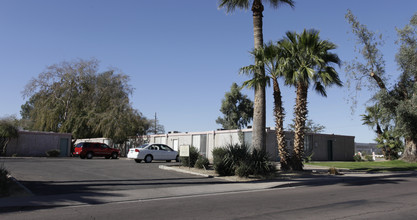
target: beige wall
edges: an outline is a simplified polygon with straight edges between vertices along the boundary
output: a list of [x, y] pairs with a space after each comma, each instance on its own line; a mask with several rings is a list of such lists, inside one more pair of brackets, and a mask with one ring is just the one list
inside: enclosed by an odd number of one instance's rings
[[[45, 152], [54, 149], [58, 149], [62, 151], [63, 156], [69, 156], [71, 147], [71, 134], [65, 133], [40, 132], [39, 132], [19, 131], [19, 136], [17, 139], [13, 139], [9, 142], [7, 150], [7, 155], [10, 156], [14, 155], [21, 156], [46, 156]], [[66, 140], [66, 148], [63, 148], [64, 151], [61, 150], [61, 139]]]
[[[211, 160], [212, 158], [212, 150], [217, 147], [223, 147], [231, 143], [240, 143], [238, 132], [238, 130], [223, 130], [219, 131], [199, 132], [165, 134], [161, 135], [153, 135], [149, 136], [149, 142], [166, 144], [174, 148], [174, 139], [178, 144], [178, 146], [185, 145], [192, 145], [198, 149]], [[325, 134], [306, 134], [306, 144], [305, 148], [307, 157], [313, 153], [312, 160], [329, 160], [328, 141], [332, 140], [332, 151], [333, 149], [332, 159], [344, 161], [349, 160], [353, 160], [354, 150], [354, 137], [352, 136], [333, 135]], [[267, 129], [267, 152], [271, 155], [271, 160], [279, 160], [275, 130], [271, 129]], [[291, 132], [286, 132], [285, 134], [288, 148], [291, 149], [293, 146], [293, 138], [294, 134]], [[250, 146], [251, 136], [251, 129], [245, 129], [241, 131], [245, 134], [245, 140]], [[205, 142], [199, 137], [202, 135], [206, 136]]]

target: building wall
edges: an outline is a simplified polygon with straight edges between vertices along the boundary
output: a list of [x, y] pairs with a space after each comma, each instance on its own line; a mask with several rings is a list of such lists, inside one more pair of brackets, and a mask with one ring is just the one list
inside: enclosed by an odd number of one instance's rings
[[355, 150], [354, 145], [354, 137], [350, 136], [333, 135], [325, 134], [313, 134], [312, 137], [313, 153], [312, 159], [318, 161], [326, 161], [330, 160], [339, 161], [346, 161], [353, 160], [354, 150]]
[[378, 148], [376, 143], [355, 143], [355, 153], [360, 152], [364, 155], [372, 155], [374, 153], [378, 155], [382, 155], [383, 153], [381, 148]]
[[[149, 135], [148, 142], [167, 144], [177, 150], [180, 145], [190, 145], [199, 149], [200, 153], [212, 160], [212, 150], [217, 147], [223, 147], [230, 144], [240, 143], [239, 132], [238, 130], [222, 130], [218, 131], [201, 132], [183, 133], [177, 133], [158, 135]], [[353, 136], [349, 136], [322, 134], [306, 134], [305, 139], [305, 155], [308, 156], [312, 155], [312, 160], [320, 161], [335, 160], [340, 160], [344, 161], [349, 160], [353, 160], [354, 150], [355, 149]], [[271, 160], [279, 161], [279, 157], [275, 130], [271, 129], [267, 129], [267, 151], [271, 157]], [[294, 136], [293, 132], [285, 132], [287, 148], [289, 149], [293, 149], [293, 140]], [[251, 128], [242, 130], [246, 144], [251, 145], [252, 133]]]
[[53, 149], [57, 149], [61, 151], [61, 156], [69, 156], [71, 149], [71, 134], [67, 133], [38, 132], [19, 131], [19, 137], [10, 141], [8, 145], [7, 151], [7, 155], [10, 156], [14, 155], [21, 156], [46, 156], [45, 152]]

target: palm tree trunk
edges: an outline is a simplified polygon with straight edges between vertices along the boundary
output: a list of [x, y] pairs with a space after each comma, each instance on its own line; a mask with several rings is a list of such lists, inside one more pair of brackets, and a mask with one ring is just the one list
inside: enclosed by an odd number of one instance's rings
[[[266, 106], [265, 95], [265, 85], [255, 85], [254, 105], [253, 126], [252, 140], [252, 144], [255, 149], [262, 150], [266, 150], [266, 133], [265, 129], [266, 125], [266, 111], [265, 104]], [[255, 49], [263, 46], [263, 32], [262, 28], [263, 24], [262, 19], [263, 16], [262, 13], [264, 9], [261, 0], [254, 0], [252, 7], [253, 17], [254, 41], [254, 45]], [[256, 74], [260, 77], [265, 77], [265, 72], [263, 68]], [[257, 62], [257, 60], [254, 61]]]
[[303, 170], [304, 147], [305, 126], [306, 118], [308, 112], [307, 107], [307, 98], [308, 86], [302, 83], [297, 83], [297, 93], [295, 111], [295, 129], [294, 146], [293, 169], [296, 170]]
[[285, 116], [283, 106], [281, 93], [277, 79], [278, 78], [273, 78], [273, 84], [274, 108], [274, 112], [276, 127], [276, 134], [280, 159], [281, 170], [283, 171], [287, 171], [291, 169], [289, 162], [289, 155], [288, 151], [286, 147], [284, 129], [283, 125], [284, 117]]

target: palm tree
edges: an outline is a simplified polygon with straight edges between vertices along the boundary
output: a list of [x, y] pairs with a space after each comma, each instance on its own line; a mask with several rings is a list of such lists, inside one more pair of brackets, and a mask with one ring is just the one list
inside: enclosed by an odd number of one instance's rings
[[382, 124], [380, 123], [386, 124], [384, 119], [383, 116], [384, 113], [382, 111], [379, 104], [377, 103], [373, 106], [367, 107], [366, 110], [367, 114], [360, 115], [362, 116], [363, 125], [367, 125], [372, 128], [376, 127], [375, 128], [375, 133], [376, 131], [378, 138], [381, 134], [382, 136], [383, 131], [381, 127]]
[[304, 147], [305, 125], [308, 111], [307, 106], [307, 99], [308, 89], [311, 83], [314, 83], [313, 88], [323, 96], [327, 96], [325, 87], [334, 84], [341, 86], [342, 82], [332, 64], [336, 64], [340, 65], [340, 60], [337, 55], [328, 51], [336, 48], [336, 45], [328, 41], [320, 39], [318, 31], [314, 30], [305, 30], [300, 35], [293, 32], [287, 32], [285, 38], [277, 43], [283, 48], [283, 56], [288, 64], [288, 68], [286, 74], [287, 83], [296, 87], [296, 102], [294, 110], [295, 119], [294, 153], [292, 166], [294, 170], [303, 170]]
[[[244, 82], [244, 86], [250, 87], [254, 87], [257, 85], [270, 85], [269, 81], [272, 80], [273, 84], [274, 108], [274, 112], [276, 127], [276, 134], [279, 154], [280, 158], [281, 170], [285, 171], [290, 170], [289, 158], [289, 154], [285, 143], [285, 139], [283, 122], [285, 115], [283, 106], [281, 93], [278, 81], [279, 77], [283, 76], [283, 68], [284, 64], [279, 62], [284, 61], [280, 56], [280, 48], [270, 42], [262, 48], [254, 49], [251, 53], [255, 58], [257, 60], [256, 64], [241, 68], [240, 72], [246, 74], [250, 74], [254, 76], [254, 78], [250, 80]], [[265, 68], [267, 75], [263, 78], [257, 78], [256, 71], [261, 68]]]
[[394, 116], [390, 115], [388, 112], [384, 111], [385, 109], [381, 107], [379, 103], [377, 103], [374, 105], [366, 108], [366, 114], [361, 115], [362, 117], [363, 125], [367, 125], [373, 129], [375, 126], [375, 131], [377, 135], [376, 139], [375, 139], [378, 144], [378, 147], [382, 149], [383, 154], [385, 158], [389, 160], [398, 158], [398, 153], [397, 155], [398, 150], [402, 148], [400, 137], [390, 124], [390, 122]]
[[[233, 12], [236, 8], [243, 9], [249, 9], [250, 3], [252, 3], [253, 20], [254, 40], [254, 47], [255, 49], [259, 48], [263, 46], [263, 33], [262, 29], [263, 23], [263, 19], [262, 21], [264, 7], [261, 0], [219, 0], [219, 8], [226, 8], [226, 12]], [[266, 123], [266, 118], [265, 87], [261, 86], [256, 86], [255, 91], [254, 110], [253, 123], [252, 144], [254, 148], [259, 149], [266, 149], [266, 135], [265, 131]], [[267, 0], [273, 8], [276, 8], [283, 4], [287, 4], [294, 8], [294, 0]], [[256, 74], [263, 78], [265, 75], [264, 69], [260, 67]]]

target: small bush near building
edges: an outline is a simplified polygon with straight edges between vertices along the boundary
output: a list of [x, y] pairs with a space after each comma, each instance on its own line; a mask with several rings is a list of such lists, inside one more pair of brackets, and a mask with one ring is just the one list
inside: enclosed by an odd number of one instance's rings
[[236, 168], [235, 173], [237, 176], [242, 177], [249, 177], [253, 172], [252, 168], [250, 164], [251, 163], [244, 162], [242, 163]]
[[269, 177], [275, 174], [276, 170], [276, 166], [272, 163], [269, 161], [269, 157], [266, 151], [261, 150], [261, 151], [254, 149], [250, 157], [251, 168], [253, 171], [252, 175], [264, 177]]
[[10, 181], [8, 177], [9, 172], [2, 166], [0, 168], [0, 197], [6, 196], [9, 195], [9, 181]]
[[209, 167], [210, 163], [207, 157], [203, 156], [204, 155], [199, 155], [197, 160], [195, 164], [195, 168], [203, 169], [207, 169]]
[[187, 166], [194, 167], [199, 156], [199, 154], [198, 149], [193, 146], [190, 146], [189, 153], [189, 157], [180, 157], [180, 159], [182, 166]]
[[45, 152], [47, 157], [58, 157], [60, 154], [60, 150], [56, 149], [51, 149], [53, 150], [50, 150], [46, 152]]
[[213, 164], [215, 168], [218, 164], [222, 163], [223, 160], [226, 154], [227, 153], [225, 148], [215, 148], [212, 150], [213, 160]]
[[355, 154], [353, 157], [354, 161], [358, 162], [362, 161], [362, 158], [360, 154]]
[[366, 155], [365, 158], [365, 160], [370, 161], [374, 161], [373, 158], [373, 156], [371, 155]]

